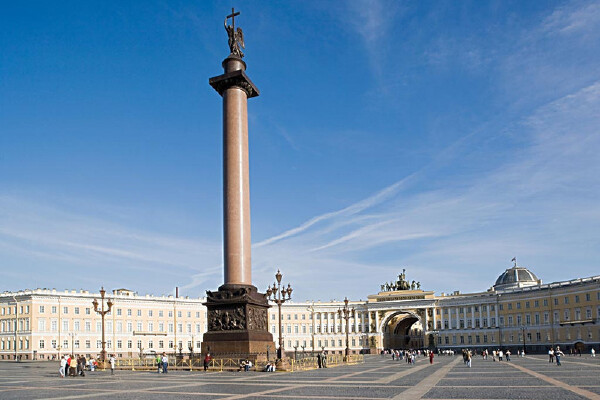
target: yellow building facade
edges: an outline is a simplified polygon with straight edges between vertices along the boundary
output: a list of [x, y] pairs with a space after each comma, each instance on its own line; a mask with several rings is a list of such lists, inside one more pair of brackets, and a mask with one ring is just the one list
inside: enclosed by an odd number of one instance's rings
[[[568, 351], [588, 352], [593, 347], [600, 352], [600, 276], [544, 284], [529, 270], [515, 265], [501, 274], [495, 284], [486, 292], [440, 294], [420, 289], [420, 283], [408, 284], [403, 273], [396, 282], [381, 286], [381, 292], [367, 296], [367, 301], [349, 301], [348, 307], [355, 310], [347, 321], [338, 312], [344, 305], [343, 301], [317, 302], [285, 302], [280, 325], [276, 305], [269, 310], [269, 331], [273, 334], [275, 343], [279, 343], [279, 330], [281, 325], [284, 349], [289, 355], [325, 350], [334, 353], [344, 353], [347, 337], [350, 353], [373, 353], [392, 348], [483, 349], [509, 348], [514, 351], [525, 347], [527, 352], [546, 352], [550, 346], [559, 345]], [[101, 317], [94, 310], [92, 301], [100, 298], [99, 294], [86, 291], [60, 291], [44, 289], [0, 293], [0, 360], [25, 359], [52, 359], [70, 353], [97, 356], [101, 349]], [[114, 305], [105, 319], [105, 336], [107, 352], [124, 358], [165, 352], [187, 355], [200, 353], [203, 334], [206, 330], [206, 310], [203, 298], [139, 295], [126, 289], [117, 289], [107, 295]]]

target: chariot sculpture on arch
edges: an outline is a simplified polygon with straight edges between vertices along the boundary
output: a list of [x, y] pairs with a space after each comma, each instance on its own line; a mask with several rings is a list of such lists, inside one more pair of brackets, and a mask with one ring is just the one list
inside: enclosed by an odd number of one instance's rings
[[[232, 9], [232, 13], [225, 18], [224, 25], [228, 35], [228, 42], [230, 50], [230, 55], [242, 58], [244, 57], [244, 54], [240, 48], [245, 48], [243, 32], [239, 26], [236, 31], [235, 24], [235, 16], [240, 15], [240, 12], [235, 12], [233, 7]], [[228, 25], [228, 19], [231, 18], [232, 25]]]

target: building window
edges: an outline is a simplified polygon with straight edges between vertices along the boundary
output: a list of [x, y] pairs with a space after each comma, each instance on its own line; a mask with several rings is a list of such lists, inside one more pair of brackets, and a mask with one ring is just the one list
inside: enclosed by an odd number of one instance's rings
[[140, 317], [142, 316], [142, 312], [141, 309], [138, 309], [137, 312], [137, 316]]
[[79, 315], [79, 309], [80, 311], [79, 307], [75, 307], [74, 309], [74, 313], [77, 315]]
[[132, 316], [132, 309], [127, 309], [127, 316]]
[[66, 307], [63, 307], [63, 314], [68, 314], [68, 307], [64, 306]]
[[153, 316], [153, 310], [148, 310], [148, 316], [151, 317]]
[[122, 314], [122, 309], [119, 308], [116, 310], [116, 314], [117, 316], [121, 316]]
[[564, 304], [569, 304], [569, 300], [568, 296], [565, 296], [564, 299]]
[[543, 306], [546, 307], [548, 306], [548, 301], [549, 300], [545, 299], [543, 301]]
[[40, 340], [39, 343], [39, 347], [40, 349], [44, 349], [45, 348], [45, 344], [44, 340]]
[[579, 303], [580, 302], [580, 298], [579, 295], [575, 295], [575, 303]]
[[164, 315], [164, 314], [163, 310], [159, 310], [159, 317], [163, 317]]
[[91, 347], [91, 342], [90, 340], [86, 340], [85, 344], [86, 348], [86, 349], [90, 349]]
[[535, 300], [534, 303], [534, 307], [537, 308], [539, 307], [539, 300]]
[[45, 307], [42, 305], [40, 305], [39, 308], [39, 313], [44, 313], [45, 311]]

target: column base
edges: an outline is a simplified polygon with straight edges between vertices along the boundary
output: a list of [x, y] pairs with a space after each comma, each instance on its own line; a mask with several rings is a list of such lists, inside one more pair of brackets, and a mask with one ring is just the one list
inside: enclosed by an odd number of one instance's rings
[[268, 311], [269, 305], [265, 295], [258, 292], [256, 287], [249, 285], [223, 285], [215, 292], [207, 291], [207, 300], [205, 304], [208, 310], [208, 331], [203, 335], [202, 354], [210, 353], [212, 357], [219, 358], [229, 357], [240, 358], [248, 358], [258, 361], [266, 361], [268, 352], [272, 359], [276, 351], [272, 335], [268, 330]]

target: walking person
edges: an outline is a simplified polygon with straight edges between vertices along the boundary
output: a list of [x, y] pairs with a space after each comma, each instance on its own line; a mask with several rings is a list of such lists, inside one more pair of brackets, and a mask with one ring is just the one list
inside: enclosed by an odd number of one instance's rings
[[465, 358], [466, 356], [466, 364], [468, 368], [471, 368], [472, 356], [472, 354], [470, 350], [467, 350], [466, 353]]
[[62, 378], [64, 378], [66, 374], [67, 359], [66, 359], [64, 355], [61, 357], [60, 364], [59, 373]]
[[110, 364], [111, 371], [111, 375], [114, 375], [115, 366], [116, 362], [115, 356], [113, 355], [111, 355], [109, 360]]
[[208, 369], [209, 365], [212, 358], [210, 355], [210, 353], [207, 353], [204, 359], [203, 365], [205, 373]]
[[430, 364], [433, 364], [434, 354], [434, 352], [432, 351], [430, 351], [429, 356]]
[[155, 360], [156, 361], [157, 367], [157, 373], [162, 373], [162, 359], [160, 355], [158, 353]]
[[554, 357], [556, 358], [556, 362], [557, 366], [561, 366], [561, 361], [560, 363], [561, 358], [564, 354], [560, 349], [560, 348], [561, 347], [557, 346], [555, 351], [554, 352]]
[[511, 353], [510, 350], [507, 350], [505, 354], [506, 356], [506, 361], [509, 362], [510, 362], [510, 357]]
[[554, 363], [554, 359], [555, 353], [553, 348], [551, 347], [548, 352], [549, 359], [549, 363]]
[[75, 377], [76, 376], [77, 363], [77, 359], [72, 355], [71, 354], [69, 361], [69, 376]]
[[164, 374], [168, 373], [168, 357], [165, 352], [163, 352], [162, 359], [163, 372]]
[[596, 356], [596, 352], [594, 348], [592, 346], [591, 353], [591, 357], [595, 357]]

